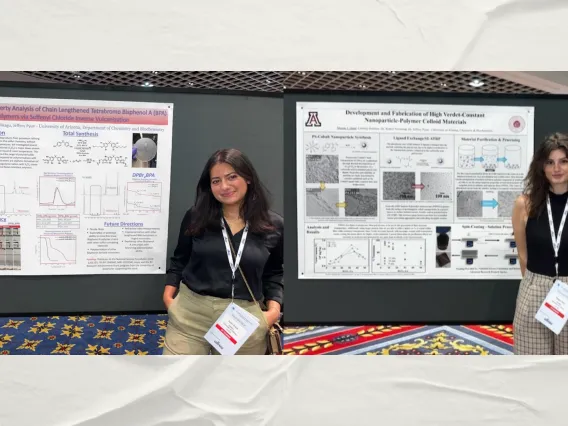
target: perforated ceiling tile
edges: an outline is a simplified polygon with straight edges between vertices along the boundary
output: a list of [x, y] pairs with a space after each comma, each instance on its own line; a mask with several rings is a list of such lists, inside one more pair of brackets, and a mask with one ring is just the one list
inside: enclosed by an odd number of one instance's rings
[[184, 88], [272, 92], [279, 92], [285, 89], [359, 90], [421, 92], [503, 93], [546, 93], [540, 90], [478, 72], [457, 72], [367, 71], [361, 72], [317, 71], [273, 72], [268, 71], [248, 72], [197, 72], [141, 71], [123, 72], [97, 71], [52, 71], [50, 72], [19, 72], [21, 74], [38, 78], [55, 83], [103, 85], [114, 86], [136, 86], [172, 88]]

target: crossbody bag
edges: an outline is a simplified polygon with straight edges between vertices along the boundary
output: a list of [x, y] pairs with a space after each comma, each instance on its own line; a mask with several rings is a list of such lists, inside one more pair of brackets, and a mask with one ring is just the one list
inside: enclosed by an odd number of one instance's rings
[[[268, 323], [264, 315], [264, 312], [261, 307], [259, 302], [257, 301], [239, 264], [238, 268], [248, 290], [254, 302], [257, 306], [261, 312], [261, 316], [266, 325], [268, 329], [267, 338], [267, 350], [266, 355], [282, 355], [283, 351], [282, 342], [282, 329], [278, 320], [272, 327], [268, 327]], [[230, 245], [233, 257], [235, 255], [235, 251], [231, 239], [229, 238]]]

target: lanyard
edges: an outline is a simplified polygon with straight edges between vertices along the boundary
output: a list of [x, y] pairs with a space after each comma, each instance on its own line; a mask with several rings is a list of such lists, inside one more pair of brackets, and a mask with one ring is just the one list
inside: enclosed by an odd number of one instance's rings
[[554, 224], [553, 220], [550, 199], [547, 195], [547, 209], [553, 247], [555, 254], [555, 259], [556, 277], [558, 277], [558, 263], [559, 259], [558, 257], [561, 238], [567, 215], [568, 215], [568, 201], [566, 203], [557, 235], [555, 235]]
[[236, 270], [238, 269], [244, 248], [249, 226], [247, 222], [246, 224], [243, 233], [238, 251], [235, 260], [233, 260], [232, 252], [227, 231], [225, 225], [223, 218], [221, 218], [221, 223], [223, 236], [226, 248], [228, 259], [232, 272], [232, 287], [231, 291], [232, 299], [234, 299], [234, 283]]

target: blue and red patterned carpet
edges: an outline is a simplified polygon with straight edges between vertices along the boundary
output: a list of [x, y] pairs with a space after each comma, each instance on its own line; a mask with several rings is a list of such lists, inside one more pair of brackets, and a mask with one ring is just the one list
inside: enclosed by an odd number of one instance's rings
[[513, 335], [511, 326], [501, 325], [491, 326], [372, 326], [350, 327], [314, 327], [288, 328], [285, 332], [285, 353], [291, 355], [431, 355], [507, 355], [512, 354]]
[[[285, 353], [289, 355], [449, 355], [506, 355], [512, 353], [512, 328], [508, 325], [487, 326], [382, 326], [338, 327], [301, 327], [287, 328], [284, 333]], [[13, 318], [8, 317], [0, 318], [0, 355], [161, 355], [168, 315], [115, 315], [110, 316], [60, 316]]]

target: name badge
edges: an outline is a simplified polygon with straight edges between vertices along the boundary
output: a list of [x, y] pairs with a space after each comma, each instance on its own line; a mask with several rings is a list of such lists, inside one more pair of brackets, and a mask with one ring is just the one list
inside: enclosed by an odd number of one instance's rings
[[232, 302], [208, 331], [204, 337], [221, 355], [234, 355], [259, 326], [259, 321], [256, 317]]
[[556, 280], [547, 296], [536, 314], [535, 318], [557, 335], [560, 334], [568, 319], [567, 315], [568, 301], [568, 285], [560, 280]]

